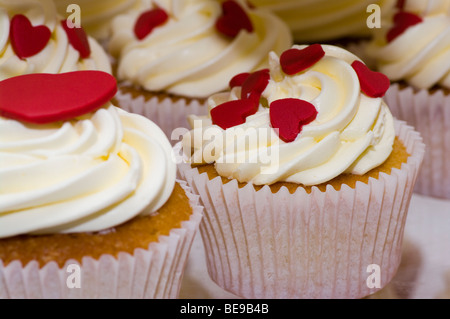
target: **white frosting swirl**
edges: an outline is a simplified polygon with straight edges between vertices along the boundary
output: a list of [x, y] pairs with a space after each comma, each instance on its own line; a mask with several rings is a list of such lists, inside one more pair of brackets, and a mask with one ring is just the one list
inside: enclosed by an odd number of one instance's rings
[[80, 5], [83, 29], [87, 30], [85, 31], [95, 38], [101, 40], [105, 40], [110, 34], [110, 27], [111, 21], [114, 17], [131, 9], [139, 0], [59, 0], [54, 0], [58, 13], [62, 16], [67, 16], [71, 14], [71, 12], [67, 13], [68, 6], [72, 4]]
[[[275, 100], [287, 98], [296, 98], [308, 101], [316, 107], [318, 114], [314, 121], [305, 126], [295, 141], [288, 143], [282, 141], [271, 126], [269, 109], [261, 104], [256, 114], [247, 117], [244, 124], [224, 130], [213, 124], [210, 118], [192, 118], [201, 120], [194, 129], [183, 137], [183, 148], [192, 162], [215, 163], [216, 170], [222, 176], [256, 184], [270, 184], [280, 181], [291, 182], [306, 185], [316, 185], [330, 180], [343, 173], [363, 174], [383, 163], [391, 153], [395, 135], [393, 118], [387, 106], [381, 98], [371, 98], [361, 93], [358, 77], [350, 63], [359, 59], [348, 51], [333, 46], [322, 45], [326, 55], [315, 65], [303, 72], [290, 76], [282, 73], [277, 54], [271, 53], [270, 81], [262, 95], [270, 103]], [[228, 93], [220, 93], [213, 96], [208, 100], [209, 107], [213, 108], [227, 101], [239, 99], [241, 90], [237, 86]], [[254, 138], [254, 135], [262, 136], [267, 130], [269, 138]], [[263, 162], [267, 154], [271, 154], [271, 161]], [[300, 49], [305, 46], [293, 46]], [[209, 129], [215, 133], [207, 132]]]
[[337, 1], [323, 0], [252, 0], [251, 2], [255, 5], [272, 11], [282, 18], [289, 26], [293, 34], [294, 38], [297, 42], [319, 42], [353, 36], [366, 36], [370, 35], [370, 30], [367, 26], [366, 21], [369, 15], [366, 11], [369, 4], [377, 4], [383, 6], [382, 14], [386, 12], [392, 7], [394, 0], [341, 0]]
[[381, 31], [377, 33], [375, 38], [366, 49], [368, 55], [376, 60], [379, 71], [387, 75], [391, 81], [405, 81], [417, 89], [428, 89], [436, 85], [446, 88], [450, 88], [450, 52], [448, 48], [450, 44], [450, 1], [424, 1], [407, 1], [404, 10], [421, 16], [424, 21], [410, 27], [404, 32], [390, 42], [386, 41], [386, 35], [393, 25], [392, 21], [384, 26]]
[[166, 202], [174, 187], [176, 171], [176, 166], [172, 158], [171, 146], [164, 134], [155, 124], [142, 116], [128, 113], [110, 104], [95, 112], [71, 121], [61, 122], [44, 125], [32, 125], [0, 117], [0, 238], [29, 233], [85, 232], [104, 230], [122, 223], [140, 214], [148, 214], [156, 211]]
[[[276, 16], [263, 10], [249, 10], [243, 1], [238, 1], [248, 14], [254, 26], [254, 32], [241, 31], [233, 40], [220, 34], [215, 27], [216, 20], [222, 13], [220, 1], [204, 0], [158, 0], [154, 4], [142, 5], [139, 9], [115, 18], [112, 25], [113, 34], [109, 46], [111, 53], [119, 58], [117, 75], [120, 80], [126, 80], [149, 91], [163, 91], [181, 96], [203, 98], [226, 89], [230, 78], [239, 72], [252, 71], [265, 66], [267, 62], [267, 56], [270, 51], [281, 52], [291, 46], [292, 40], [288, 27]], [[165, 24], [154, 29], [147, 37], [140, 41], [135, 36], [133, 31], [135, 22], [141, 13], [157, 6], [163, 8], [169, 15], [169, 19]]]
[[[81, 70], [98, 70], [111, 73], [111, 67], [109, 59], [107, 55], [100, 45], [90, 37], [89, 42], [91, 53], [89, 57], [84, 59], [80, 59], [80, 55], [78, 51], [73, 48], [69, 42], [67, 35], [61, 24], [61, 19], [57, 15], [54, 5], [50, 0], [0, 0], [0, 81], [15, 76], [33, 73], [60, 73]], [[15, 14], [23, 14], [31, 21], [32, 25], [45, 25], [51, 30], [51, 37], [46, 47], [37, 54], [22, 60], [15, 53], [9, 40], [10, 26], [10, 21]]]

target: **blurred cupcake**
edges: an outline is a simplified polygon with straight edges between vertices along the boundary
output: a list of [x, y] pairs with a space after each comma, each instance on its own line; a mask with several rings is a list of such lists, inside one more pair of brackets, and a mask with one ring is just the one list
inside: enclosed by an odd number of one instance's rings
[[291, 46], [292, 42], [288, 27], [278, 18], [269, 12], [249, 8], [244, 1], [236, 0], [221, 1], [207, 0], [189, 0], [185, 1], [167, 0], [144, 3], [137, 9], [114, 19], [112, 26], [112, 36], [109, 43], [110, 52], [117, 60], [116, 76], [119, 81], [119, 93], [117, 97], [119, 106], [129, 111], [145, 115], [156, 122], [170, 138], [174, 128], [189, 126], [185, 118], [189, 114], [206, 114], [205, 100], [208, 96], [227, 89], [229, 79], [238, 72], [251, 72], [263, 67], [267, 67], [267, 55], [270, 51], [281, 52]]
[[[362, 298], [386, 286], [395, 274], [400, 262], [404, 226], [412, 191], [424, 151], [424, 146], [418, 133], [404, 123], [395, 121], [382, 97], [389, 86], [389, 80], [381, 74], [370, 71], [356, 56], [336, 46], [314, 44], [309, 46], [294, 46], [279, 56], [270, 53], [270, 70], [257, 71], [247, 76], [238, 75], [231, 81], [234, 85], [230, 92], [216, 94], [208, 99], [209, 116], [191, 118], [194, 127], [174, 149], [184, 157], [179, 166], [180, 173], [200, 196], [205, 208], [205, 217], [200, 227], [206, 251], [208, 269], [213, 280], [221, 287], [237, 295], [248, 298]], [[379, 279], [372, 281], [371, 273], [378, 271]]]
[[0, 132], [9, 132], [0, 136], [0, 298], [177, 298], [187, 256], [201, 217], [201, 207], [197, 205], [198, 198], [192, 194], [184, 182], [176, 181], [176, 166], [172, 158], [172, 147], [163, 132], [151, 121], [137, 114], [131, 114], [114, 106], [108, 101], [117, 91], [115, 79], [107, 73], [98, 71], [79, 71], [60, 74], [33, 74], [14, 77], [0, 82]]
[[66, 22], [57, 13], [54, 5], [51, 0], [28, 0], [24, 1], [0, 0], [0, 80], [19, 75], [34, 73], [60, 73], [79, 70], [98, 70], [111, 73], [111, 64], [107, 54], [95, 40], [87, 36], [82, 28], [69, 28]]
[[287, 23], [292, 33], [296, 43], [300, 43], [333, 42], [346, 39], [346, 41], [371, 37], [371, 32], [367, 25], [367, 19], [369, 15], [367, 11], [368, 6], [374, 4], [380, 5], [382, 9], [382, 13], [387, 13], [392, 6], [395, 0], [357, 0], [337, 1], [321, 0], [317, 1], [305, 0], [251, 0], [251, 3], [257, 7], [265, 8], [275, 13]]
[[60, 15], [66, 17], [68, 17], [74, 12], [68, 9], [70, 5], [75, 4], [80, 7], [82, 24], [88, 34], [101, 42], [107, 40], [111, 33], [111, 20], [116, 16], [125, 12], [126, 12], [139, 2], [139, 0], [94, 0], [96, 1], [88, 0], [53, 0]]
[[420, 174], [416, 189], [421, 194], [444, 198], [450, 198], [450, 163], [446, 160], [450, 154], [450, 99], [449, 95], [450, 83], [450, 56], [447, 48], [450, 43], [450, 1], [401, 1], [398, 5], [398, 10], [390, 24], [379, 30], [374, 41], [367, 48], [367, 54], [371, 55], [377, 62], [378, 70], [386, 74], [393, 84], [386, 95], [386, 100], [395, 116], [415, 127], [421, 134], [428, 149]]

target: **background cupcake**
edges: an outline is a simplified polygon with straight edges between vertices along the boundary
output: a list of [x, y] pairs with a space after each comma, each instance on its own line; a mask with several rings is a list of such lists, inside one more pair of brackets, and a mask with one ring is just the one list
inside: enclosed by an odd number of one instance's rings
[[[229, 78], [240, 72], [250, 72], [267, 66], [267, 54], [271, 51], [279, 52], [291, 46], [291, 36], [287, 27], [279, 18], [268, 12], [249, 8], [244, 1], [188, 0], [190, 1], [152, 1], [124, 15], [115, 18], [112, 24], [112, 36], [109, 43], [110, 52], [117, 60], [116, 75], [121, 84], [117, 98], [120, 106], [127, 110], [146, 115], [157, 123], [170, 138], [173, 128], [187, 127], [186, 115], [191, 114], [206, 114], [205, 99], [211, 94], [228, 89]], [[146, 19], [153, 21], [155, 25], [150, 25]]]
[[[389, 85], [388, 79], [381, 74], [372, 72], [353, 54], [334, 45], [295, 46], [281, 55], [270, 54], [270, 69], [252, 73], [229, 92], [215, 94], [207, 101], [210, 111], [207, 117], [192, 117], [194, 129], [182, 139], [186, 162], [179, 165], [180, 172], [201, 198], [205, 208], [205, 216], [200, 228], [206, 251], [207, 265], [211, 277], [220, 287], [239, 296], [249, 298], [361, 298], [377, 291], [392, 279], [400, 263], [403, 233], [409, 201], [424, 151], [419, 134], [402, 122], [396, 122], [382, 98]], [[382, 272], [377, 287], [368, 282], [374, 264]]]
[[397, 11], [392, 21], [377, 32], [375, 39], [367, 48], [367, 52], [377, 63], [378, 70], [386, 74], [393, 84], [386, 95], [386, 99], [396, 117], [406, 121], [420, 132], [428, 149], [418, 181], [416, 189], [419, 193], [444, 198], [450, 198], [450, 166], [446, 159], [450, 153], [449, 126], [450, 117], [449, 113], [450, 101], [448, 94], [450, 87], [450, 61], [446, 47], [449, 43], [450, 35], [450, 1], [405, 1], [399, 3]]
[[[176, 166], [172, 158], [171, 145], [161, 130], [149, 120], [139, 115], [128, 113], [107, 102], [116, 92], [116, 80], [107, 73], [96, 71], [79, 71], [61, 74], [33, 74], [11, 78], [0, 82], [0, 130], [9, 132], [0, 136], [0, 181], [0, 298], [177, 298], [185, 262], [203, 210], [183, 182], [176, 181]], [[78, 279], [69, 276], [78, 269]]]
[[106, 40], [110, 35], [110, 29], [111, 21], [114, 17], [127, 11], [137, 4], [139, 0], [98, 0], [94, 1], [90, 0], [52, 0], [54, 1], [59, 14], [64, 17], [68, 17], [72, 12], [67, 10], [69, 5], [74, 4], [80, 5], [82, 24], [88, 34], [102, 42]]
[[258, 7], [264, 8], [270, 10], [282, 18], [288, 25], [292, 33], [296, 43], [312, 43], [319, 42], [323, 43], [345, 39], [354, 41], [355, 39], [368, 38], [372, 35], [367, 25], [367, 19], [369, 15], [366, 8], [373, 3], [382, 6], [383, 13], [387, 13], [393, 5], [394, 0], [363, 0], [337, 1], [321, 0], [317, 1], [301, 0], [252, 0], [251, 3]]
[[64, 28], [61, 16], [57, 15], [55, 7], [51, 0], [28, 0], [24, 1], [0, 0], [0, 19], [2, 26], [0, 30], [0, 80], [15, 76], [32, 73], [60, 73], [79, 70], [99, 70], [110, 73], [111, 67], [109, 58], [101, 46], [93, 39], [87, 36], [82, 29]]

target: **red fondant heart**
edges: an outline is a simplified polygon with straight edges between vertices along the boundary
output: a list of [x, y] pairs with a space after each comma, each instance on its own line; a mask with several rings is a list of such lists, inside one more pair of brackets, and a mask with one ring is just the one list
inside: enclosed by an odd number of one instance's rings
[[51, 37], [51, 32], [49, 28], [44, 25], [33, 26], [26, 16], [20, 14], [15, 16], [11, 19], [10, 32], [10, 39], [13, 50], [20, 59], [24, 59], [35, 55], [44, 49]]
[[387, 42], [391, 42], [396, 38], [403, 33], [409, 28], [417, 24], [422, 22], [423, 20], [422, 18], [412, 13], [402, 11], [397, 13], [396, 13], [394, 17], [394, 25], [388, 32], [386, 36]]
[[219, 105], [212, 109], [210, 113], [212, 119], [212, 123], [219, 126], [224, 130], [229, 128], [235, 126], [245, 123], [246, 118], [251, 115], [256, 113], [258, 109], [259, 103], [252, 99], [247, 99], [245, 100], [235, 100], [223, 103]]
[[135, 24], [134, 29], [134, 33], [139, 40], [145, 39], [144, 38], [153, 31], [153, 29], [163, 24], [167, 21], [169, 17], [167, 13], [163, 9], [159, 8], [155, 8], [147, 11], [141, 14]]
[[320, 44], [313, 44], [301, 50], [293, 48], [286, 51], [281, 54], [280, 58], [280, 62], [283, 72], [289, 75], [293, 75], [298, 73], [312, 66], [320, 60], [325, 54], [324, 50]]
[[313, 104], [303, 100], [292, 98], [287, 98], [285, 99], [275, 100], [270, 105], [270, 118], [272, 127], [278, 129], [279, 136], [283, 141], [288, 142], [294, 141], [302, 130], [303, 126], [308, 124], [317, 118], [317, 111]]
[[363, 63], [357, 60], [352, 63], [353, 70], [355, 70], [359, 79], [362, 92], [366, 94], [367, 96], [375, 98], [383, 97], [390, 86], [390, 81], [388, 77], [382, 73], [376, 72], [371, 70]]
[[73, 48], [77, 50], [80, 54], [80, 57], [84, 59], [89, 57], [91, 52], [89, 42], [86, 33], [82, 27], [78, 28], [75, 27], [71, 28], [67, 25], [67, 20], [62, 20], [61, 23], [68, 37], [69, 41]]
[[60, 121], [69, 120], [96, 110], [113, 98], [117, 90], [116, 81], [114, 77], [107, 73], [99, 71], [77, 71], [68, 73], [54, 74], [46, 74], [40, 73], [24, 75], [10, 78], [0, 82], [0, 115], [9, 118], [21, 121], [38, 124], [42, 124]]
[[249, 32], [253, 32], [253, 25], [250, 19], [244, 9], [236, 2], [232, 0], [222, 2], [222, 15], [217, 19], [216, 23], [216, 27], [219, 32], [225, 35], [233, 38], [237, 36], [241, 30], [246, 30]]
[[261, 69], [263, 70], [256, 71], [250, 74], [245, 80], [242, 84], [241, 99], [248, 99], [251, 95], [255, 100], [259, 100], [260, 96], [267, 86], [269, 82], [270, 78], [269, 69]]
[[251, 74], [247, 72], [245, 73], [241, 73], [236, 75], [229, 81], [229, 85], [230, 89], [236, 87], [238, 87], [242, 86], [245, 81], [250, 75]]

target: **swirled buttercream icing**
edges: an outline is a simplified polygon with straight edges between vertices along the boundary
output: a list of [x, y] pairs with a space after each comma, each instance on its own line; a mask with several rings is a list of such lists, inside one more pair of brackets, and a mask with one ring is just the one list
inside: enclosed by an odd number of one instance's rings
[[[0, 80], [6, 79], [15, 76], [33, 73], [60, 73], [81, 70], [98, 70], [111, 73], [111, 67], [109, 59], [102, 47], [93, 39], [89, 37], [88, 40], [90, 51], [89, 57], [81, 58], [79, 52], [70, 43], [68, 36], [61, 23], [61, 18], [57, 15], [55, 7], [51, 0], [25, 0], [21, 1], [9, 0], [0, 0]], [[16, 53], [11, 42], [10, 32], [12, 18], [17, 15], [23, 15], [30, 21], [33, 26], [46, 26], [50, 31], [51, 35], [49, 40], [45, 47], [36, 54], [32, 56], [21, 59]]]
[[287, 23], [291, 30], [297, 43], [306, 42], [320, 42], [347, 37], [353, 37], [366, 36], [370, 35], [370, 30], [367, 25], [367, 19], [369, 15], [367, 11], [368, 6], [372, 4], [377, 4], [383, 7], [382, 14], [387, 13], [392, 6], [394, 0], [342, 0], [338, 1], [320, 0], [252, 0], [251, 2], [256, 6], [267, 9], [275, 13]]
[[69, 6], [74, 3], [80, 7], [82, 24], [88, 34], [89, 34], [95, 38], [101, 40], [107, 39], [110, 34], [110, 24], [112, 19], [116, 16], [125, 12], [133, 7], [140, 0], [94, 0], [96, 1], [88, 0], [54, 0], [58, 13], [62, 16], [69, 16], [73, 12]]
[[[376, 60], [379, 71], [385, 74], [394, 82], [403, 81], [418, 89], [428, 89], [436, 85], [445, 88], [450, 88], [450, 52], [447, 48], [450, 44], [450, 1], [434, 0], [427, 1], [405, 1], [403, 7], [398, 10], [397, 16], [376, 33], [374, 39], [366, 48], [367, 54]], [[400, 29], [395, 36], [389, 37], [389, 33]]]
[[154, 213], [166, 202], [172, 192], [175, 182], [176, 166], [172, 158], [171, 146], [164, 134], [153, 122], [139, 115], [127, 113], [109, 103], [95, 112], [87, 114], [73, 120], [42, 125], [35, 125], [0, 117], [0, 238], [22, 234], [49, 233], [91, 232], [105, 230], [120, 224], [136, 216]]
[[[293, 44], [288, 27], [275, 15], [264, 10], [250, 9], [244, 1], [224, 1], [238, 4], [251, 21], [252, 30], [243, 29], [233, 38], [220, 33], [216, 25], [223, 14], [221, 1], [201, 0], [160, 0], [141, 5], [139, 9], [117, 17], [112, 21], [112, 35], [109, 45], [110, 52], [118, 58], [117, 76], [119, 80], [129, 82], [146, 90], [156, 92], [160, 91], [186, 97], [203, 98], [227, 88], [229, 78], [241, 71], [253, 71], [267, 65], [267, 56], [270, 51], [281, 52]], [[164, 10], [168, 16], [167, 22], [155, 27], [147, 36], [139, 40], [134, 33], [135, 23], [144, 11], [157, 8]], [[224, 24], [226, 30], [234, 24], [234, 15], [230, 14]]]
[[[210, 114], [215, 114], [214, 109], [220, 107], [225, 109], [227, 102], [243, 100], [242, 93], [246, 80], [242, 86], [235, 86], [228, 92], [215, 94], [208, 99], [209, 115], [202, 117], [191, 117], [191, 123], [194, 128], [183, 136], [182, 144], [188, 163], [214, 163], [216, 171], [224, 177], [258, 185], [269, 185], [276, 182], [283, 181], [306, 185], [316, 185], [328, 181], [341, 174], [346, 173], [361, 175], [378, 166], [386, 160], [392, 151], [395, 134], [392, 115], [381, 97], [375, 98], [368, 96], [362, 92], [359, 76], [352, 65], [361, 60], [348, 51], [334, 46], [322, 45], [324, 56], [317, 62], [303, 70], [290, 75], [283, 72], [286, 68], [275, 53], [270, 53], [270, 78], [266, 87], [262, 92], [257, 110], [240, 124], [224, 129], [212, 123], [218, 121]], [[286, 113], [281, 117], [287, 125], [292, 125], [290, 118], [299, 116], [292, 111], [292, 100], [302, 100], [304, 104], [312, 104], [318, 113], [313, 120], [309, 119], [293, 141], [287, 143], [279, 137], [281, 127], [274, 127], [272, 108], [286, 102]], [[252, 79], [249, 87], [259, 87], [259, 82]], [[307, 46], [294, 46], [293, 49], [303, 50]], [[298, 65], [294, 58], [293, 65]]]

